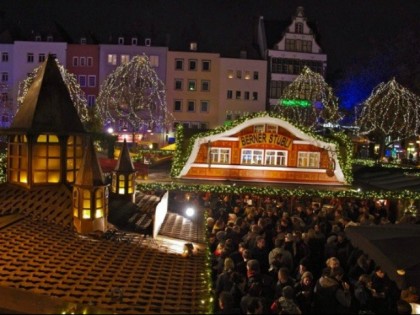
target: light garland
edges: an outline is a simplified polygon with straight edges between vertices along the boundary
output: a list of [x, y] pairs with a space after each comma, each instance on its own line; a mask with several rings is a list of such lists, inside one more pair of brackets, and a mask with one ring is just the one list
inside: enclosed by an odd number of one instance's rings
[[6, 172], [7, 164], [7, 149], [6, 152], [1, 152], [0, 155], [0, 183], [3, 183], [7, 181], [7, 170]]
[[332, 88], [327, 84], [322, 76], [315, 72], [311, 71], [309, 67], [305, 66], [299, 76], [290, 84], [286, 87], [282, 95], [283, 99], [299, 101], [310, 101], [313, 106], [286, 106], [281, 103], [274, 107], [274, 111], [278, 112], [283, 116], [288, 117], [291, 121], [300, 123], [308, 127], [314, 127], [320, 124], [326, 123], [337, 124], [340, 119], [341, 121], [342, 116], [339, 112], [338, 99], [333, 93]]
[[147, 56], [143, 54], [142, 56], [135, 56], [128, 62], [117, 67], [105, 80], [101, 87], [96, 104], [101, 117], [105, 124], [112, 123], [115, 130], [115, 124], [122, 120], [128, 131], [139, 132], [145, 132], [150, 129], [156, 132], [162, 132], [172, 127], [173, 117], [167, 108], [165, 86], [151, 65]]
[[[81, 89], [76, 77], [74, 74], [70, 73], [61, 65], [57, 59], [55, 59], [63, 80], [69, 91], [70, 97], [76, 109], [81, 121], [84, 125], [89, 123], [90, 119], [86, 97], [84, 91]], [[18, 107], [20, 107], [29, 89], [33, 82], [40, 67], [36, 67], [27, 78], [19, 82], [18, 91], [18, 95], [17, 99]]]
[[[358, 114], [356, 120], [356, 124], [359, 128], [360, 135], [370, 135], [376, 138], [381, 146], [380, 154], [383, 154], [386, 146], [396, 139], [404, 139], [419, 135], [420, 129], [420, 97], [402, 86], [396, 82], [395, 77], [388, 82], [379, 84], [365, 101], [358, 106]], [[387, 144], [384, 139], [389, 136], [391, 141]]]
[[207, 192], [221, 194], [251, 194], [265, 196], [278, 196], [287, 197], [310, 198], [314, 197], [327, 198], [349, 198], [372, 199], [407, 199], [420, 200], [420, 193], [407, 190], [399, 191], [387, 191], [383, 190], [373, 191], [365, 191], [357, 189], [340, 190], [340, 191], [327, 189], [323, 190], [318, 189], [296, 188], [278, 188], [271, 186], [260, 187], [254, 186], [226, 185], [214, 184], [215, 185], [207, 184], [209, 185], [202, 184], [169, 182], [171, 183], [142, 183], [137, 185], [137, 189], [141, 191], [154, 191], [158, 190], [169, 191], [178, 191], [193, 192], [197, 193], [202, 192]]

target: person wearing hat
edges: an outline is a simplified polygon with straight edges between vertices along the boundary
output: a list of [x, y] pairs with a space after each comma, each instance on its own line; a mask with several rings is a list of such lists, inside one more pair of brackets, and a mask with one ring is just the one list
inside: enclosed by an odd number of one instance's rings
[[296, 295], [295, 294], [296, 303], [300, 309], [304, 314], [309, 314], [312, 312], [312, 308], [314, 296], [314, 288], [315, 284], [312, 273], [309, 271], [305, 271], [301, 276], [300, 281], [295, 284], [294, 288]]

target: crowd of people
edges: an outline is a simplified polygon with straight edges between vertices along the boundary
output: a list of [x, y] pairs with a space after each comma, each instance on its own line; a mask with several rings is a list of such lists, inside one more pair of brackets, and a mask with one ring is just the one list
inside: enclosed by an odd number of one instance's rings
[[214, 195], [207, 194], [204, 205], [208, 213], [206, 227], [212, 259], [212, 276], [215, 299], [215, 312], [221, 314], [410, 314], [412, 310], [411, 303], [419, 301], [415, 286], [400, 290], [383, 269], [361, 250], [354, 247], [346, 236], [346, 229], [349, 225], [390, 224], [398, 223], [384, 204], [368, 200], [344, 199], [333, 198], [327, 201], [296, 200], [276, 198], [252, 196]]

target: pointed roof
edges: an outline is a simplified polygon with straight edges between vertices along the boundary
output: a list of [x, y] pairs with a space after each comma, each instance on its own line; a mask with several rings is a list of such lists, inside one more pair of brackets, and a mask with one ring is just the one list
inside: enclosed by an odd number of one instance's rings
[[122, 149], [120, 153], [118, 161], [116, 166], [115, 171], [125, 173], [134, 173], [135, 169], [130, 156], [128, 146], [125, 138], [124, 141]]
[[85, 150], [83, 159], [79, 170], [76, 176], [75, 185], [80, 186], [105, 186], [105, 180], [94, 147], [93, 142], [90, 140]]
[[60, 72], [59, 68], [53, 56], [49, 55], [47, 59], [39, 68], [37, 74], [24, 99], [13, 121], [9, 131], [37, 133], [47, 132], [61, 134], [85, 133], [85, 131], [76, 109], [70, 97], [70, 94]]

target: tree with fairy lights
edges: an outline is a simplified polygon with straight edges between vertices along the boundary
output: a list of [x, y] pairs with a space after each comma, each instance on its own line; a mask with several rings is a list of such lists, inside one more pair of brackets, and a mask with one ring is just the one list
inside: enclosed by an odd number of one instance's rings
[[293, 123], [312, 128], [327, 123], [336, 125], [342, 117], [339, 112], [338, 101], [337, 97], [333, 93], [332, 88], [325, 82], [323, 77], [309, 68], [305, 66], [300, 75], [290, 84], [286, 87], [283, 93], [278, 105], [274, 107], [274, 111], [283, 116]]
[[395, 78], [392, 79], [386, 83], [381, 83], [374, 89], [369, 97], [357, 107], [357, 113], [356, 124], [361, 135], [366, 135], [380, 145], [379, 154], [379, 158], [384, 157], [386, 148], [390, 146], [394, 141], [407, 139], [418, 136], [420, 132], [420, 97], [396, 82]]
[[5, 128], [9, 127], [13, 115], [12, 104], [9, 97], [10, 88], [9, 87], [5, 82], [0, 82], [0, 128]]
[[[81, 89], [79, 84], [75, 75], [69, 72], [61, 65], [57, 59], [55, 59], [59, 69], [64, 82], [69, 90], [70, 97], [75, 106], [81, 120], [85, 127], [89, 125], [96, 115], [95, 116], [94, 110], [89, 111], [85, 94], [83, 90]], [[19, 106], [21, 105], [28, 90], [35, 78], [38, 71], [39, 67], [37, 67], [29, 74], [27, 78], [19, 83], [19, 87], [17, 101]]]
[[135, 133], [155, 132], [162, 133], [172, 125], [173, 119], [171, 113], [167, 109], [165, 86], [151, 65], [148, 57], [143, 54], [134, 57], [128, 62], [117, 67], [104, 81], [97, 99], [98, 110], [107, 127], [117, 127], [121, 129]]

